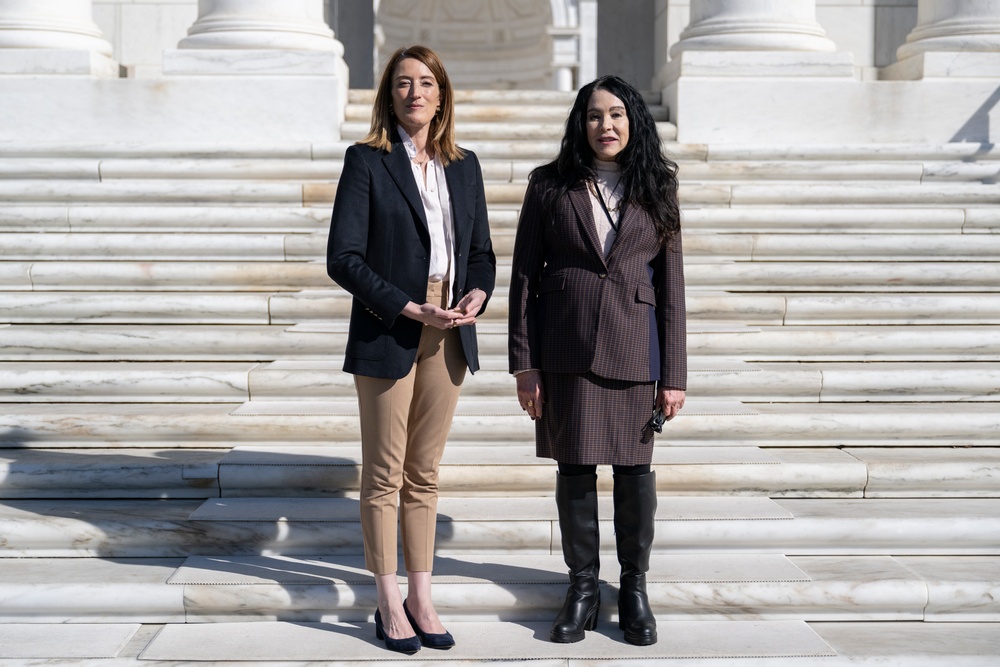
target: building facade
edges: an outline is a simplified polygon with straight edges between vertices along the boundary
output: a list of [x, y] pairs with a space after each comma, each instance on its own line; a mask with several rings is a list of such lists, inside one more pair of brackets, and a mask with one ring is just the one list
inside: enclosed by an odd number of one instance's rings
[[1000, 78], [1000, 0], [69, 0], [0, 0], [0, 74], [13, 104], [2, 111], [0, 138], [35, 136], [63, 137], [61, 118], [73, 117], [72, 134], [85, 127], [91, 136], [143, 140], [144, 132], [166, 139], [227, 140], [248, 136], [336, 139], [348, 88], [371, 87], [381, 59], [399, 45], [424, 42], [441, 52], [459, 88], [572, 90], [601, 73], [618, 73], [646, 90], [662, 93], [682, 142], [793, 143], [994, 141], [997, 135], [997, 82]]

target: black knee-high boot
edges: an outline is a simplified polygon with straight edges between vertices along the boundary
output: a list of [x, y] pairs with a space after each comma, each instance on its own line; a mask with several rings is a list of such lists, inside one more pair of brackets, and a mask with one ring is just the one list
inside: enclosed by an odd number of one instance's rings
[[557, 475], [556, 496], [563, 553], [566, 564], [569, 569], [570, 585], [562, 608], [556, 618], [550, 632], [551, 641], [562, 643], [576, 642], [584, 639], [584, 630], [592, 630], [596, 627], [600, 604], [599, 569], [599, 535], [597, 505], [596, 474], [574, 476]]
[[657, 504], [655, 471], [642, 475], [614, 475], [614, 520], [618, 558], [621, 566], [619, 598], [619, 627], [624, 631], [625, 641], [637, 645], [651, 645], [657, 641], [656, 622], [649, 605], [646, 589], [646, 578], [654, 534], [655, 513]]

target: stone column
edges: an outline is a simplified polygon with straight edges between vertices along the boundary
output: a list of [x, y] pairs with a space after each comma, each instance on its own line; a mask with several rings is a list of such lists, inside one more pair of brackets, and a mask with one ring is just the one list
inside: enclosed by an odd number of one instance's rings
[[808, 143], [825, 141], [832, 115], [829, 102], [844, 96], [857, 81], [852, 53], [838, 51], [816, 19], [816, 0], [690, 0], [690, 21], [668, 53], [672, 57], [659, 72], [663, 101], [670, 110], [670, 120], [677, 124], [679, 141], [695, 143]]
[[92, 19], [92, 0], [7, 0], [0, 4], [0, 48], [31, 48], [86, 50], [112, 57], [112, 47], [103, 37], [100, 30]]
[[196, 119], [202, 133], [241, 137], [280, 137], [309, 136], [311, 141], [338, 139], [348, 100], [349, 71], [343, 57], [344, 47], [324, 21], [324, 0], [198, 0], [198, 17], [176, 48], [163, 53], [163, 73], [184, 112], [194, 114], [193, 109], [207, 109], [206, 116]]
[[1000, 0], [918, 0], [918, 24], [897, 51], [898, 60], [930, 51], [941, 52], [1000, 52]]
[[333, 51], [343, 55], [343, 47], [324, 20], [323, 0], [199, 0], [199, 17], [188, 31], [188, 36], [177, 45], [182, 49], [268, 49]]
[[835, 44], [825, 36], [825, 32], [816, 20], [815, 0], [691, 0], [691, 21], [670, 50], [670, 56], [675, 57], [686, 51], [807, 51], [830, 52], [835, 50]]
[[918, 22], [904, 44], [897, 49], [897, 62], [880, 71], [880, 78], [890, 80], [913, 80], [929, 78], [1000, 78], [1000, 0], [918, 0]]
[[111, 59], [113, 52], [111, 44], [104, 39], [102, 33], [92, 19], [92, 0], [6, 0], [0, 4], [0, 74], [81, 74], [107, 76], [117, 76], [117, 66]]

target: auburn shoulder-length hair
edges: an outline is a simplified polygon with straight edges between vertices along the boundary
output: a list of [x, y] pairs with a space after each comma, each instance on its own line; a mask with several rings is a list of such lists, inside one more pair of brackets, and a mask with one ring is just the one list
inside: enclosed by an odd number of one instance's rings
[[464, 157], [464, 153], [457, 145], [455, 140], [454, 95], [451, 83], [440, 57], [430, 48], [419, 45], [398, 48], [388, 59], [383, 69], [373, 104], [371, 125], [368, 135], [358, 143], [387, 151], [391, 151], [397, 123], [393, 110], [392, 89], [396, 68], [403, 59], [414, 59], [424, 64], [432, 73], [439, 87], [440, 95], [440, 108], [431, 121], [429, 136], [434, 155], [445, 165]]

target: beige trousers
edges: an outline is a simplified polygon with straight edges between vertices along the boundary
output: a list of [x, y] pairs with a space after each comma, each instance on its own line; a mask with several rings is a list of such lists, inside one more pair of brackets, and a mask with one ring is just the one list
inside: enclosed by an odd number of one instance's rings
[[[467, 368], [458, 332], [424, 325], [413, 369], [404, 378], [393, 380], [354, 375], [359, 401], [362, 442], [362, 461], [360, 508], [366, 566], [375, 575], [397, 572], [397, 517], [401, 535], [406, 571], [432, 572], [436, 522], [439, 465]], [[448, 291], [440, 281], [428, 284], [427, 301], [447, 309]]]

